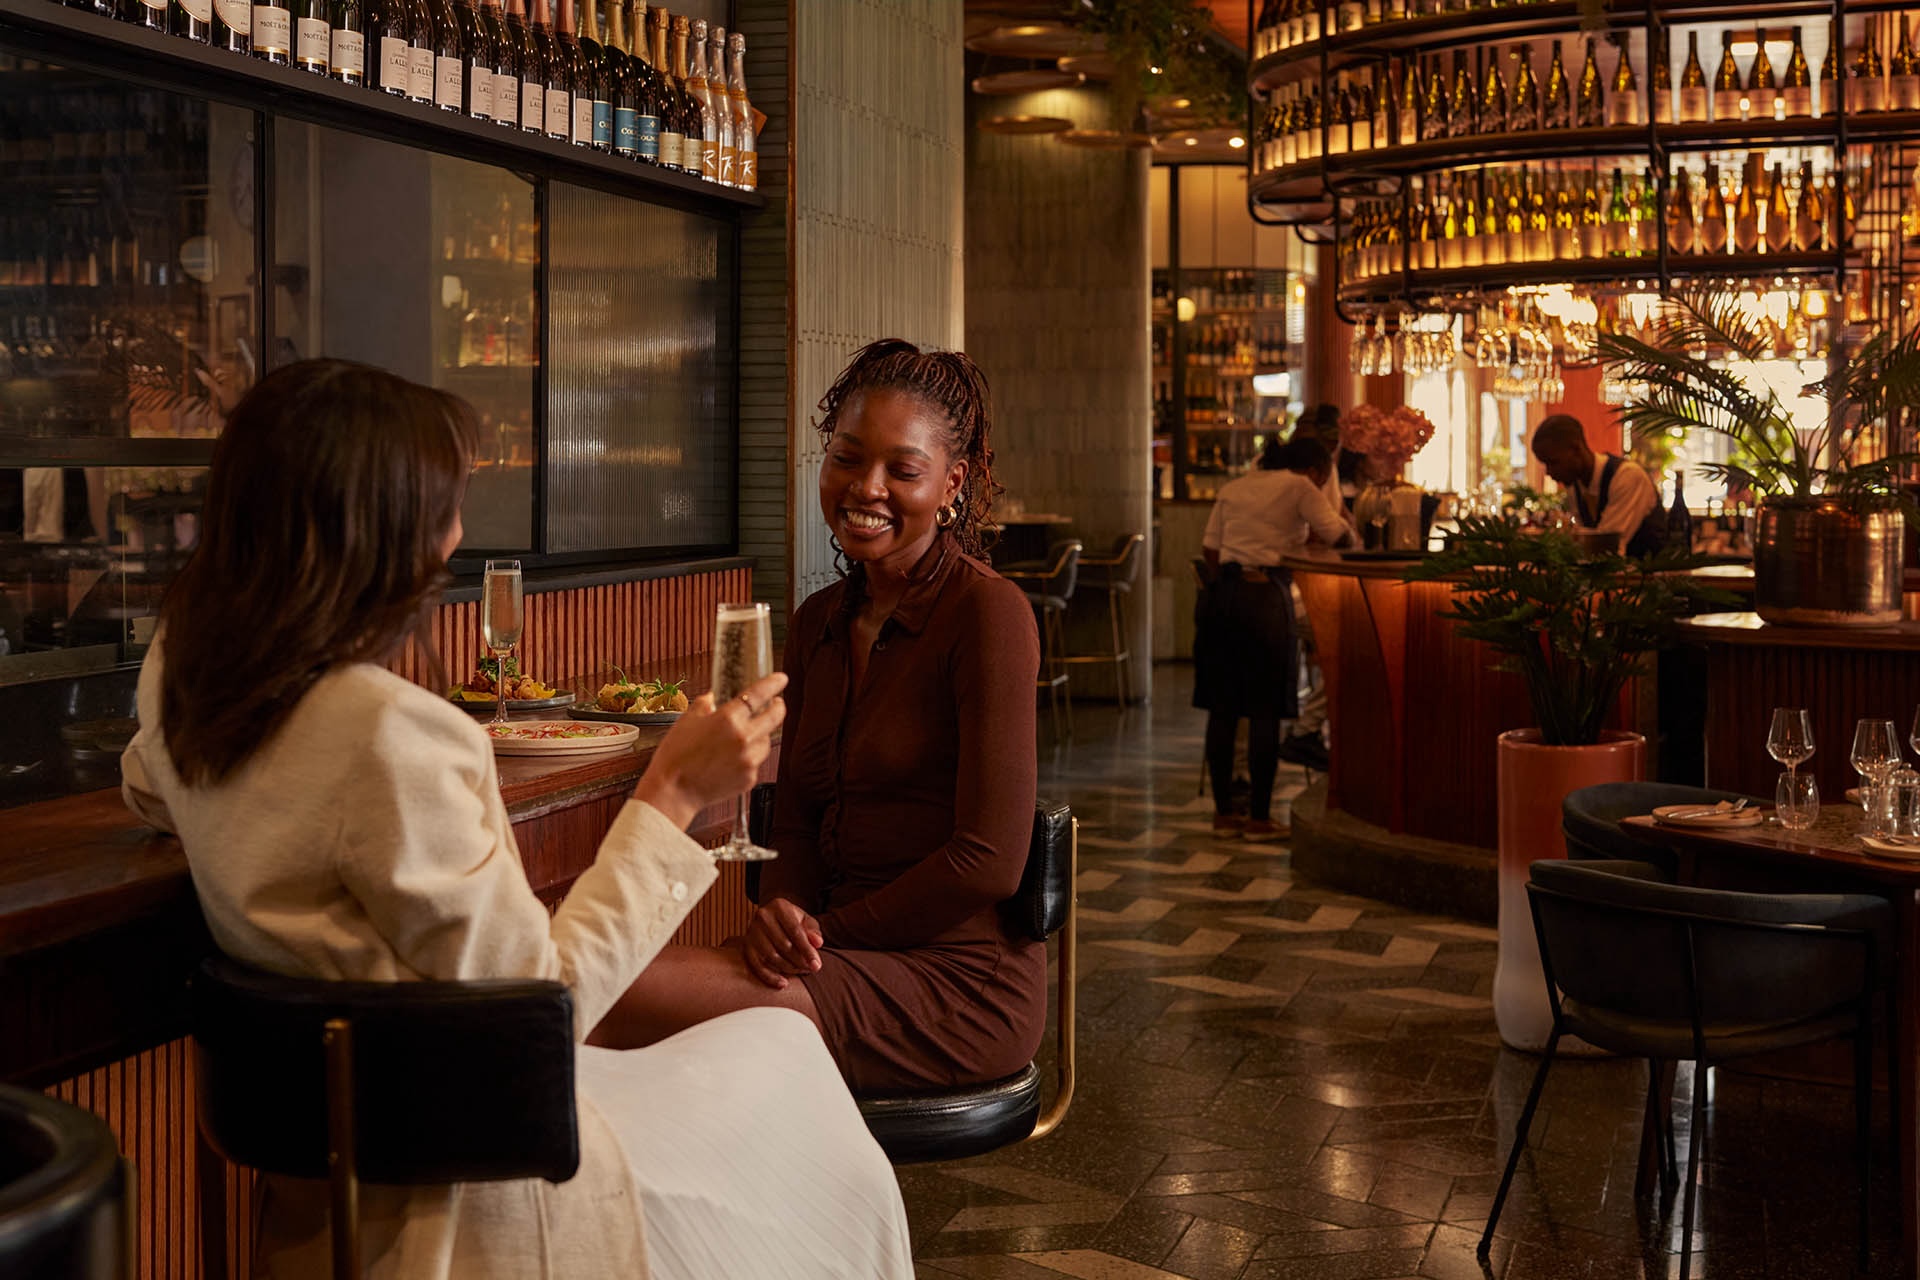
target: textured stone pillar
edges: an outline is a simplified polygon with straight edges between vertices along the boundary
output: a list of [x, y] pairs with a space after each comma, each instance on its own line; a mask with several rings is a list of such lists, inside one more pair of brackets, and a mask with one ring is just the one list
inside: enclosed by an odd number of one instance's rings
[[[1148, 159], [1144, 150], [1091, 150], [1067, 146], [1051, 136], [1001, 136], [969, 127], [966, 138], [966, 348], [986, 371], [993, 385], [996, 475], [1028, 511], [1069, 514], [1089, 553], [1105, 553], [1121, 532], [1151, 533], [1151, 397]], [[1074, 89], [1010, 99], [968, 95], [968, 120], [1001, 113], [1057, 115], [1090, 129], [1109, 127], [1106, 98], [1098, 91]], [[1143, 564], [1129, 607], [1135, 696], [1150, 688], [1150, 574]], [[1104, 608], [1090, 597], [1077, 604], [1073, 644], [1088, 648], [1105, 635]], [[1113, 683], [1107, 667], [1076, 667], [1071, 680], [1075, 693], [1112, 696]]]

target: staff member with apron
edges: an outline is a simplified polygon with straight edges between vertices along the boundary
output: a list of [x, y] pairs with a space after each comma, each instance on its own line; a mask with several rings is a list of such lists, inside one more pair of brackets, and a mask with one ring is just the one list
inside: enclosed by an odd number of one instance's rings
[[1583, 424], [1571, 415], [1559, 414], [1546, 418], [1534, 432], [1530, 448], [1551, 478], [1574, 494], [1576, 520], [1581, 528], [1618, 533], [1625, 553], [1634, 556], [1648, 556], [1662, 548], [1665, 532], [1657, 487], [1639, 463], [1618, 455], [1597, 455], [1587, 442]]
[[[1289, 834], [1271, 820], [1271, 795], [1279, 763], [1279, 722], [1297, 715], [1297, 686], [1290, 572], [1280, 567], [1282, 559], [1303, 549], [1310, 533], [1335, 546], [1352, 543], [1351, 531], [1322, 495], [1332, 464], [1326, 447], [1312, 438], [1298, 438], [1283, 446], [1271, 441], [1256, 471], [1222, 486], [1203, 536], [1203, 554], [1211, 577], [1196, 606], [1194, 706], [1208, 711], [1206, 755], [1216, 806], [1213, 828], [1218, 833], [1241, 833], [1249, 840], [1271, 840]], [[1245, 820], [1231, 812], [1233, 761], [1238, 720], [1249, 720], [1248, 760], [1251, 786], [1249, 813]]]

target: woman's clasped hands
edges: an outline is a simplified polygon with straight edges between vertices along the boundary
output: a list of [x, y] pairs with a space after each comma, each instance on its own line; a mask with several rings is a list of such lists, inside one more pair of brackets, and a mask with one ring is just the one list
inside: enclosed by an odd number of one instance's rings
[[823, 943], [823, 936], [816, 918], [788, 899], [775, 898], [758, 907], [741, 940], [742, 955], [748, 969], [757, 979], [776, 990], [786, 988], [790, 977], [816, 972], [821, 968], [819, 949]]

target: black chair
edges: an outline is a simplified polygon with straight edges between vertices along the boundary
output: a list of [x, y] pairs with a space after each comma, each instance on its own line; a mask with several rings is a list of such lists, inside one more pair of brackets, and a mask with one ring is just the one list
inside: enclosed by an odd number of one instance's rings
[[206, 960], [192, 983], [191, 1015], [199, 1121], [204, 1139], [235, 1164], [294, 1177], [331, 1180], [332, 1274], [338, 1280], [359, 1276], [358, 1184], [429, 1185], [539, 1177], [557, 1184], [572, 1177], [580, 1163], [574, 1085], [573, 1004], [567, 987], [552, 981], [344, 982], [288, 978], [247, 968], [223, 956]]
[[56, 1280], [121, 1280], [134, 1275], [132, 1177], [109, 1127], [93, 1113], [29, 1090], [0, 1085], [0, 1276]]
[[[1649, 814], [1656, 807], [1679, 804], [1711, 805], [1743, 799], [1739, 793], [1657, 782], [1623, 782], [1594, 785], [1573, 791], [1563, 800], [1563, 830], [1569, 859], [1647, 861], [1661, 868], [1663, 879], [1672, 880], [1678, 865], [1673, 854], [1621, 830], [1620, 821], [1626, 817]], [[1748, 797], [1749, 805], [1761, 803]]]
[[1105, 593], [1110, 646], [1107, 652], [1069, 655], [1062, 660], [1068, 664], [1111, 664], [1115, 671], [1117, 701], [1123, 708], [1131, 702], [1129, 631], [1125, 603], [1137, 578], [1146, 538], [1142, 533], [1120, 535], [1110, 555], [1102, 557], [1079, 556], [1077, 590]]
[[[1000, 906], [1010, 930], [1042, 943], [1059, 933], [1056, 997], [1056, 1086], [1052, 1102], [1043, 1109], [1040, 1072], [1034, 1062], [1004, 1079], [984, 1085], [944, 1091], [856, 1098], [862, 1115], [873, 1136], [895, 1165], [950, 1160], [982, 1154], [1021, 1141], [1043, 1137], [1059, 1125], [1070, 1107], [1075, 1087], [1075, 986], [1077, 975], [1077, 946], [1074, 889], [1078, 827], [1068, 806], [1041, 803], [1037, 806], [1027, 862], [1019, 889]], [[764, 844], [770, 832], [774, 786], [762, 783], [750, 797], [750, 824], [754, 841]], [[746, 864], [747, 896], [758, 902], [759, 864]]]
[[1000, 572], [1022, 588], [1034, 609], [1041, 641], [1041, 667], [1035, 688], [1047, 690], [1055, 738], [1059, 737], [1062, 703], [1065, 707], [1066, 736], [1072, 737], [1072, 709], [1065, 642], [1065, 616], [1076, 587], [1083, 544], [1077, 540], [1065, 540], [1051, 547], [1044, 565], [1009, 565]]
[[1645, 862], [1573, 862], [1555, 860], [1532, 863], [1528, 892], [1553, 1015], [1552, 1026], [1478, 1250], [1486, 1257], [1559, 1041], [1570, 1034], [1613, 1053], [1650, 1059], [1648, 1114], [1667, 1153], [1661, 1173], [1670, 1193], [1674, 1178], [1670, 1122], [1656, 1086], [1662, 1063], [1691, 1059], [1695, 1072], [1683, 1217], [1682, 1280], [1689, 1275], [1708, 1067], [1733, 1059], [1845, 1036], [1853, 1037], [1862, 1267], [1867, 1263], [1873, 997], [1884, 988], [1881, 968], [1892, 958], [1893, 914], [1890, 903], [1870, 895], [1740, 893], [1662, 884], [1657, 867]]

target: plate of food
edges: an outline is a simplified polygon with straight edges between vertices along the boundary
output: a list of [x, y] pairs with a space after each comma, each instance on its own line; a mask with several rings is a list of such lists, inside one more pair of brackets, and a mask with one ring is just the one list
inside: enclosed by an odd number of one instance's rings
[[670, 725], [688, 708], [689, 700], [684, 688], [686, 681], [684, 677], [677, 681], [652, 680], [632, 681], [617, 666], [612, 671], [613, 678], [600, 687], [591, 706], [577, 706], [573, 713], [578, 719], [604, 721], [633, 725]]
[[638, 728], [630, 725], [585, 722], [573, 720], [528, 720], [484, 725], [497, 755], [544, 756], [609, 752], [630, 747], [638, 736]]
[[[576, 701], [576, 695], [569, 691], [564, 692], [521, 673], [516, 659], [510, 656], [505, 659], [507, 700], [506, 709], [510, 712], [546, 710], [570, 706]], [[492, 656], [486, 656], [477, 661], [475, 675], [449, 691], [450, 699], [473, 714], [493, 715], [496, 702], [496, 674], [499, 664]]]

